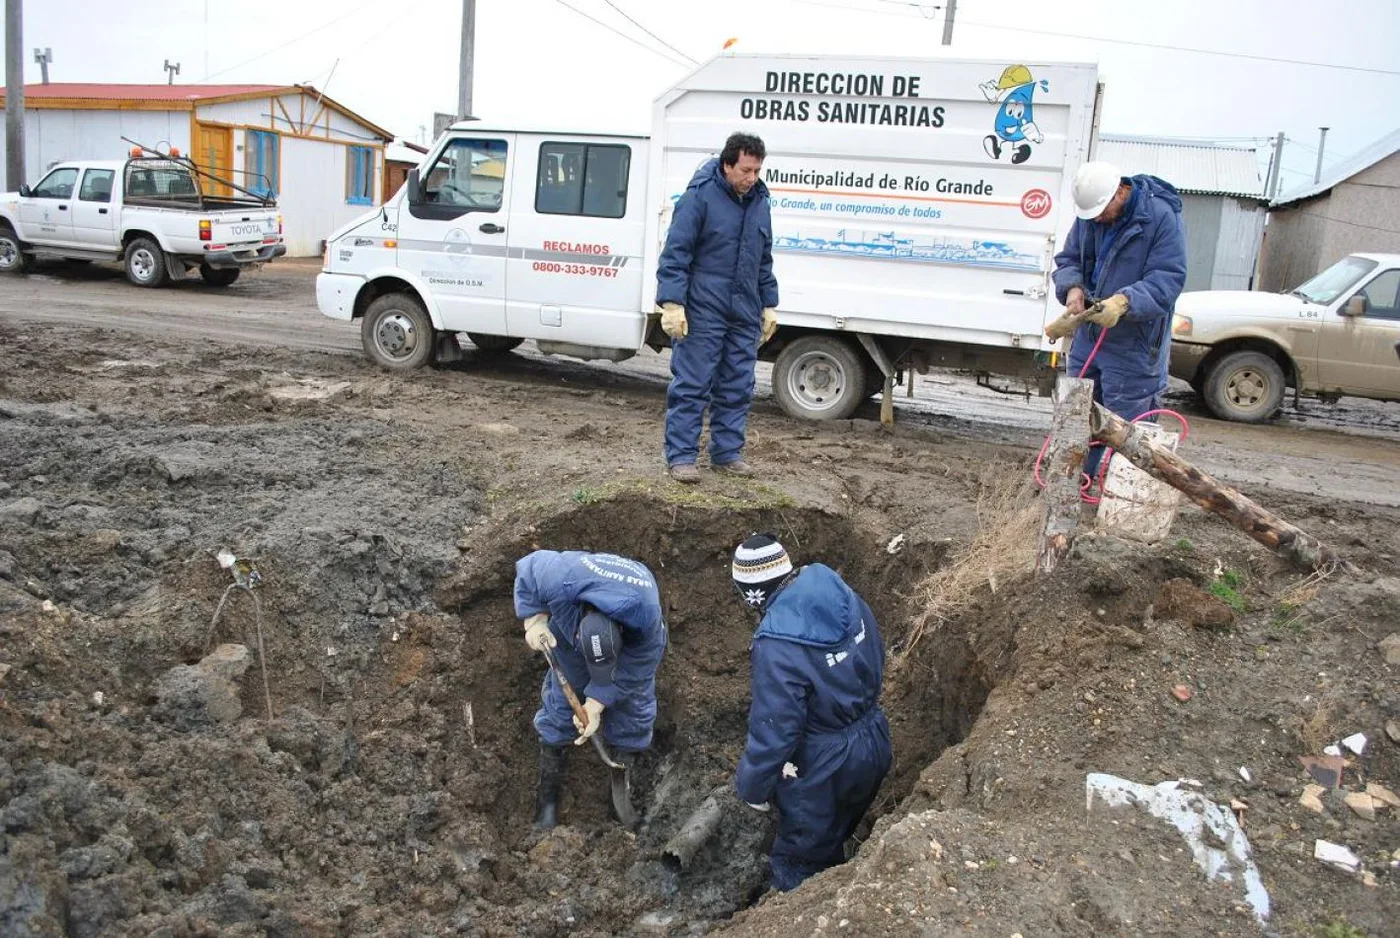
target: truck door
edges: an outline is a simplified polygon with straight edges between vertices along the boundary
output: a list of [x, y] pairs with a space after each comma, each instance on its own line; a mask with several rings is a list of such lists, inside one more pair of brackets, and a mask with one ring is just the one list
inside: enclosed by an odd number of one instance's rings
[[645, 223], [645, 140], [615, 137], [595, 140], [520, 136], [517, 143], [518, 159], [514, 213], [509, 241], [507, 320], [509, 336], [566, 341], [612, 348], [640, 348], [645, 322], [641, 309]]
[[117, 243], [115, 232], [116, 224], [112, 198], [115, 176], [115, 170], [90, 168], [84, 171], [77, 199], [73, 204], [72, 209], [75, 243], [96, 250], [105, 248], [115, 250]]
[[74, 239], [72, 213], [72, 206], [79, 170], [73, 167], [60, 167], [51, 171], [34, 187], [29, 196], [20, 199], [19, 214], [25, 238], [43, 244], [72, 246]]
[[[1400, 269], [1389, 269], [1378, 273], [1335, 308], [1327, 312], [1322, 333], [1319, 367], [1323, 388], [1338, 389], [1348, 393], [1400, 395], [1400, 362], [1394, 349], [1400, 338]], [[1363, 315], [1344, 316], [1337, 313], [1355, 296], [1365, 300]]]
[[420, 276], [437, 301], [445, 330], [505, 335], [506, 240], [514, 135], [490, 135], [450, 138], [420, 176], [417, 191], [400, 214], [398, 226], [398, 265]]

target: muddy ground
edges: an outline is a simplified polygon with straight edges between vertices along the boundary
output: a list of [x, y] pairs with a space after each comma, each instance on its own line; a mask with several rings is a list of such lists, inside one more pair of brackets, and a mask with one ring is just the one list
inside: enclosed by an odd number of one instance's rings
[[[380, 373], [355, 354], [356, 330], [315, 314], [308, 269], [287, 264], [217, 293], [200, 285], [137, 291], [100, 266], [0, 281], [0, 935], [544, 935], [583, 934], [1400, 935], [1400, 810], [1342, 802], [1371, 783], [1400, 792], [1400, 655], [1400, 501], [1400, 410], [1354, 402], [1259, 429], [1198, 420], [1184, 452], [1346, 553], [1361, 573], [1308, 580], [1214, 518], [1186, 507], [1167, 541], [1152, 548], [1088, 537], [1053, 582], [1024, 577], [1026, 543], [979, 554], [989, 532], [1021, 525], [1043, 404], [988, 396], [949, 376], [929, 376], [894, 433], [867, 421], [797, 424], [760, 400], [750, 431], [758, 482], [709, 478], [695, 491], [666, 483], [658, 466], [663, 357], [602, 369], [524, 355], [480, 357], [408, 378]], [[660, 849], [688, 813], [730, 775], [743, 743], [750, 620], [728, 585], [727, 559], [734, 542], [759, 528], [777, 531], [797, 558], [838, 566], [877, 611], [892, 655], [885, 695], [897, 758], [854, 859], [786, 896], [764, 892], [765, 822], [729, 801], [720, 831], [684, 874], [663, 867]], [[608, 823], [603, 769], [587, 751], [572, 755], [563, 826], [547, 837], [530, 828], [536, 753], [530, 724], [543, 666], [525, 649], [510, 603], [511, 563], [534, 546], [621, 551], [657, 571], [671, 624], [656, 742], [637, 772], [636, 799], [646, 822], [635, 835]], [[1100, 771], [1145, 784], [1194, 778], [1203, 797], [1239, 814], [1272, 909], [1260, 924], [1240, 883], [1208, 880], [1175, 828], [1135, 808], [1086, 810], [1086, 775]], [[1369, 741], [1313, 809], [1299, 802], [1311, 780], [1299, 760], [1357, 731]], [[214, 558], [225, 547], [255, 564], [272, 720], [267, 718], [252, 596], [236, 591], [212, 632], [210, 623], [232, 577]], [[1350, 847], [1364, 869], [1348, 873], [1312, 859], [1318, 839]], [[957, 601], [929, 619], [928, 576]]]

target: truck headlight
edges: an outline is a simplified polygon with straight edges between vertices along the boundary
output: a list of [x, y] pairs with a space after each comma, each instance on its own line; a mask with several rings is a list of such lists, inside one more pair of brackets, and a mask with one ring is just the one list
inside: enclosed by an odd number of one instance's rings
[[1192, 318], [1178, 314], [1173, 314], [1172, 323], [1172, 337], [1188, 337], [1192, 335], [1193, 327], [1193, 323]]

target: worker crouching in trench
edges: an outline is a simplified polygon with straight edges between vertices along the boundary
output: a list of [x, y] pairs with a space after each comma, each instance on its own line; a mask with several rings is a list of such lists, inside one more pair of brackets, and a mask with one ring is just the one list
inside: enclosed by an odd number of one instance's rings
[[[534, 724], [540, 738], [540, 769], [535, 824], [546, 829], [558, 824], [559, 799], [570, 744], [583, 745], [591, 739], [613, 769], [611, 813], [628, 826], [636, 822], [630, 806], [630, 772], [638, 754], [650, 745], [657, 712], [655, 679], [668, 639], [655, 577], [642, 563], [612, 554], [538, 550], [517, 561], [514, 594], [516, 615], [524, 621], [526, 644], [550, 659]], [[576, 709], [568, 698], [576, 687], [586, 698]], [[594, 735], [600, 733], [607, 747], [598, 745]]]

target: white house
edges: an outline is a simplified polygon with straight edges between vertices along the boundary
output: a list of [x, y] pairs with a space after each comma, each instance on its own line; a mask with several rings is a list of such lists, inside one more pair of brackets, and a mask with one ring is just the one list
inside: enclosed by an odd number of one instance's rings
[[[289, 256], [318, 256], [322, 238], [382, 200], [385, 146], [394, 136], [306, 85], [145, 85], [59, 83], [25, 86], [26, 175], [32, 185], [54, 161], [122, 158], [132, 147], [123, 137], [163, 150], [173, 148], [193, 159], [202, 168], [251, 191], [275, 193], [283, 215]], [[214, 184], [212, 194], [228, 194], [227, 188]]]

